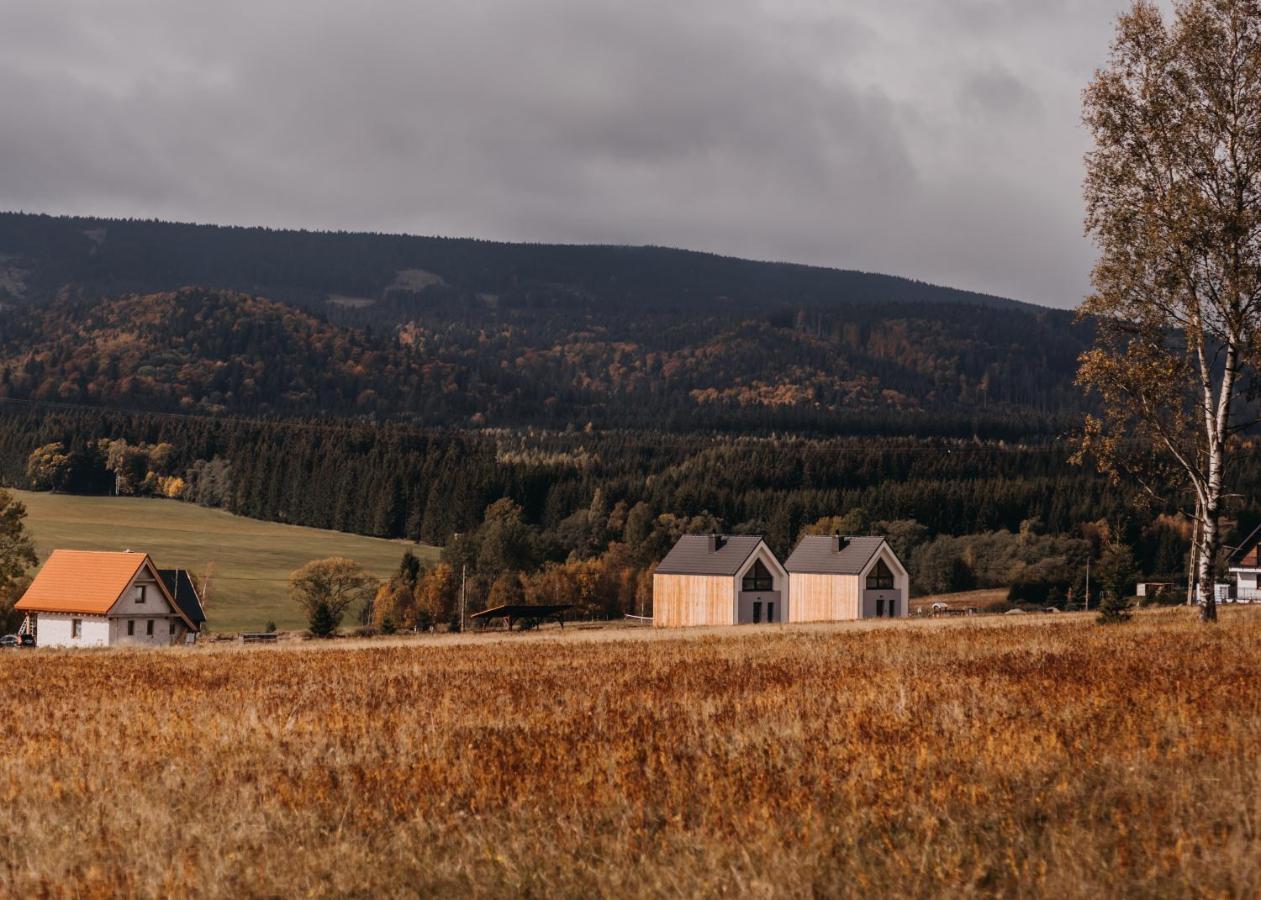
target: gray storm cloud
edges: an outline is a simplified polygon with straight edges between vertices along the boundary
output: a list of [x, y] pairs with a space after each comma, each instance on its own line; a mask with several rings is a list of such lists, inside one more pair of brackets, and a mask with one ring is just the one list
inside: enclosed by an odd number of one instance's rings
[[1080, 90], [1104, 57], [1122, 0], [779, 0], [622, 0], [466, 0], [462, 2], [227, 0], [210, 4], [167, 0], [0, 0], [0, 208], [297, 227], [389, 230], [532, 241], [650, 243], [893, 273], [1060, 306], [1075, 306], [1085, 291], [1093, 249], [1082, 235]]

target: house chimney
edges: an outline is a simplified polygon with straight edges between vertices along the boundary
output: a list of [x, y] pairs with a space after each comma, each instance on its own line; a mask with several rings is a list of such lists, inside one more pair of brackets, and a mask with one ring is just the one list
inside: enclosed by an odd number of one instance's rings
[[726, 542], [725, 538], [713, 532], [708, 539], [708, 549], [710, 553], [715, 552], [723, 547]]
[[848, 543], [848, 539], [842, 536], [838, 529], [833, 536], [833, 548], [835, 552], [839, 552], [844, 549]]

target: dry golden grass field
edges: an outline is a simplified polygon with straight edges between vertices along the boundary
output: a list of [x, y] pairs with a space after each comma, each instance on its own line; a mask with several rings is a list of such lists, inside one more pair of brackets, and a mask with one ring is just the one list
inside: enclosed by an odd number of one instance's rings
[[210, 647], [164, 651], [14, 651], [0, 656], [0, 679], [10, 712], [0, 733], [0, 893], [7, 896], [512, 895], [538, 896], [1256, 896], [1261, 888], [1261, 615], [1228, 609], [1217, 628], [1198, 627], [1189, 611], [1176, 608], [1106, 628], [1080, 616], [796, 628], [762, 627], [691, 634], [632, 633], [621, 638], [573, 632], [247, 649]]

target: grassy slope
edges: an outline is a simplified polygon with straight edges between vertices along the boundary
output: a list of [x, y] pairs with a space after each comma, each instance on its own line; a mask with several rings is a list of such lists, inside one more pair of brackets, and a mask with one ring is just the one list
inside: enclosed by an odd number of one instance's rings
[[211, 563], [215, 567], [207, 613], [213, 631], [257, 630], [270, 620], [282, 628], [303, 626], [303, 617], [287, 596], [288, 574], [311, 559], [342, 555], [356, 560], [381, 578], [393, 572], [408, 545], [424, 558], [437, 555], [434, 548], [315, 529], [257, 521], [183, 503], [157, 499], [91, 497], [15, 492], [29, 510], [27, 525], [34, 537], [42, 561], [53, 548], [113, 550], [131, 549], [147, 551], [161, 567], [186, 567], [201, 572]]

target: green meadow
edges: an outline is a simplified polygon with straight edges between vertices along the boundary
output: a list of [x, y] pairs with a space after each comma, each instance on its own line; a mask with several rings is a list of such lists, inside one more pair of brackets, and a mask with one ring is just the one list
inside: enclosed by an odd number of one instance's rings
[[379, 578], [389, 577], [409, 547], [424, 560], [436, 560], [438, 549], [428, 546], [254, 520], [173, 500], [142, 498], [87, 497], [14, 491], [28, 509], [27, 526], [35, 541], [42, 562], [54, 548], [145, 551], [163, 568], [183, 567], [199, 573], [212, 572], [206, 612], [211, 631], [261, 630], [269, 620], [282, 629], [306, 627], [302, 613], [288, 597], [287, 583], [290, 573], [312, 559], [339, 556], [354, 559]]

